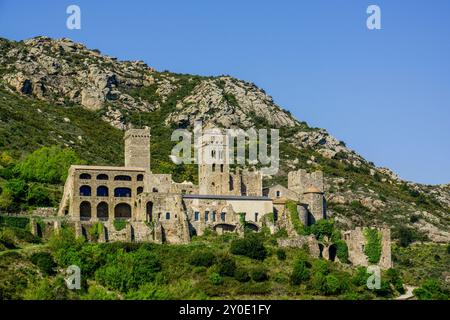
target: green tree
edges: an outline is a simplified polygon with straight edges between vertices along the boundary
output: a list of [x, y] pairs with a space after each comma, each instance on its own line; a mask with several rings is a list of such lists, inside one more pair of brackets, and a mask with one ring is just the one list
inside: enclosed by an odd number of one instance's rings
[[20, 176], [22, 178], [26, 180], [40, 182], [57, 184], [62, 183], [65, 181], [69, 167], [74, 164], [84, 164], [85, 162], [80, 159], [73, 150], [66, 148], [62, 148], [58, 146], [53, 146], [51, 147], [43, 147], [35, 151], [26, 157], [24, 161], [16, 165], [15, 170]]
[[323, 240], [326, 235], [330, 240], [334, 232], [334, 221], [329, 219], [321, 219], [315, 223], [311, 226], [310, 227], [310, 232], [315, 235], [315, 237], [319, 240]]
[[249, 233], [242, 239], [235, 240], [231, 243], [230, 252], [237, 255], [241, 255], [246, 256], [253, 259], [260, 260], [264, 260], [267, 255], [267, 251], [259, 234]]
[[37, 253], [33, 253], [30, 259], [32, 263], [39, 267], [39, 268], [44, 274], [49, 275], [54, 275], [55, 273], [56, 264], [51, 254], [47, 252], [35, 252]]

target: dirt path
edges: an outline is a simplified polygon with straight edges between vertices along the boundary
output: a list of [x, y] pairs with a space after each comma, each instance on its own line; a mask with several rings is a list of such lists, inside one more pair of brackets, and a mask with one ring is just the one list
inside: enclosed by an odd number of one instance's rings
[[413, 290], [417, 288], [418, 287], [410, 286], [406, 285], [406, 292], [402, 295], [396, 298], [396, 300], [408, 300], [414, 297]]

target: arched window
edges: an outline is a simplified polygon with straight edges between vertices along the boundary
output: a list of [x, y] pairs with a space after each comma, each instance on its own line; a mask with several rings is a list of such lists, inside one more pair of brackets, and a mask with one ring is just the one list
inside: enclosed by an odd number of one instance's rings
[[212, 172], [215, 172], [216, 168], [216, 164], [212, 164]]
[[143, 174], [138, 174], [137, 177], [137, 181], [143, 181], [144, 178]]
[[109, 193], [108, 187], [104, 186], [99, 186], [97, 189], [97, 196], [102, 197], [106, 197], [110, 194]]
[[221, 220], [224, 221], [225, 221], [226, 217], [226, 213], [224, 212], [222, 212], [221, 215]]
[[279, 198], [281, 193], [279, 192], [281, 191], [276, 191], [276, 197]]
[[80, 205], [80, 219], [83, 220], [90, 220], [91, 216], [91, 204], [87, 201], [82, 201]]
[[258, 212], [255, 212], [255, 216], [254, 214], [255, 218], [255, 222], [259, 221], [258, 220], [258, 214], [259, 216]]
[[109, 210], [108, 204], [105, 202], [100, 202], [97, 206], [97, 218], [100, 220], [108, 220]]
[[216, 157], [216, 150], [211, 150], [211, 156], [214, 160]]
[[158, 189], [157, 188], [153, 188], [152, 191], [152, 192], [157, 193], [158, 191]]
[[80, 196], [91, 196], [91, 187], [86, 185], [82, 185], [84, 186], [81, 186], [79, 190], [80, 192]]
[[119, 187], [114, 189], [114, 196], [117, 197], [131, 197], [132, 192], [130, 188]]
[[170, 220], [170, 212], [166, 212], [166, 220]]
[[114, 180], [117, 181], [130, 181], [133, 179], [129, 176], [125, 175], [118, 175], [114, 177]]
[[137, 194], [139, 194], [143, 193], [143, 187], [141, 186], [137, 188]]
[[132, 213], [130, 205], [125, 203], [120, 203], [115, 206], [114, 212], [115, 218], [131, 218], [131, 213]]
[[224, 166], [222, 163], [220, 166], [220, 170], [223, 174], [224, 170]]
[[91, 179], [91, 175], [86, 173], [81, 173], [83, 174], [80, 174], [79, 178], [83, 180], [87, 180]]
[[212, 213], [212, 221], [216, 221], [216, 213], [214, 210]]
[[209, 211], [205, 211], [205, 221], [208, 221], [209, 219]]
[[108, 175], [104, 174], [99, 174], [96, 179], [99, 180], [107, 180], [109, 179]]
[[194, 213], [194, 220], [197, 221], [199, 220], [199, 212], [197, 211], [195, 212]]

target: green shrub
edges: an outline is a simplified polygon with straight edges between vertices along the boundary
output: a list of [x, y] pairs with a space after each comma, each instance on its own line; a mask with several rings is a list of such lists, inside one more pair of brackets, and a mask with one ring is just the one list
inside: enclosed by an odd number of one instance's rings
[[31, 262], [37, 266], [38, 266], [42, 273], [46, 274], [47, 275], [54, 275], [55, 273], [56, 264], [51, 254], [47, 252], [38, 252], [33, 254], [32, 253], [31, 259], [30, 257]]
[[403, 281], [398, 270], [393, 268], [391, 268], [386, 271], [386, 275], [389, 283], [393, 285], [397, 292], [401, 293], [402, 295], [405, 291], [403, 285]]
[[45, 278], [37, 281], [31, 284], [25, 291], [23, 295], [24, 299], [29, 300], [67, 300], [76, 298], [76, 294], [73, 290], [69, 290], [65, 282], [64, 278], [60, 277], [54, 278]]
[[413, 290], [413, 294], [420, 300], [448, 300], [450, 293], [438, 280], [434, 279], [427, 279], [420, 287]]
[[312, 273], [317, 274], [315, 273], [320, 273], [324, 275], [328, 274], [329, 273], [329, 269], [327, 261], [322, 259], [318, 259], [312, 262]]
[[30, 219], [26, 217], [14, 217], [4, 216], [0, 216], [0, 226], [13, 227], [23, 229], [27, 229], [29, 225], [30, 221]]
[[339, 240], [335, 242], [335, 243], [337, 251], [336, 250], [336, 255], [341, 263], [348, 263], [348, 247], [345, 241], [341, 240]]
[[211, 251], [201, 250], [195, 250], [189, 257], [189, 263], [194, 266], [199, 266], [208, 267], [214, 264], [215, 260], [215, 255]]
[[300, 258], [295, 261], [292, 273], [291, 274], [291, 283], [295, 285], [298, 285], [308, 280], [310, 276], [310, 273], [308, 269], [307, 270], [307, 265], [305, 260]]
[[364, 252], [368, 259], [368, 262], [373, 264], [377, 264], [379, 261], [381, 257], [381, 236], [377, 229], [366, 228], [364, 232], [365, 237], [367, 242], [364, 248]]
[[102, 235], [103, 231], [103, 224], [100, 222], [96, 222], [90, 227], [89, 232], [90, 235], [93, 239], [98, 240], [101, 235]]
[[382, 277], [380, 283], [380, 288], [378, 289], [374, 289], [375, 294], [378, 296], [388, 298], [388, 297], [392, 297], [393, 293], [393, 290], [390, 284], [387, 280]]
[[366, 286], [369, 275], [367, 272], [367, 271], [366, 267], [358, 267], [353, 275], [352, 279], [352, 283], [357, 286], [361, 287], [362, 286]]
[[90, 285], [88, 288], [88, 292], [80, 298], [83, 300], [118, 300], [119, 298], [117, 294], [109, 291], [101, 286], [97, 285]]
[[101, 284], [110, 288], [124, 292], [126, 292], [132, 289], [137, 289], [141, 285], [147, 282], [154, 280], [156, 273], [161, 270], [161, 265], [159, 259], [155, 254], [144, 249], [140, 249], [136, 251], [127, 253], [123, 252], [118, 252], [114, 255], [110, 255], [106, 264], [95, 271], [95, 279]]
[[218, 273], [214, 272], [209, 275], [209, 281], [214, 285], [219, 285], [223, 284], [223, 280], [222, 276]]
[[264, 260], [267, 255], [267, 251], [258, 234], [247, 234], [244, 238], [235, 240], [231, 243], [230, 252], [237, 255], [241, 255], [246, 256], [253, 259], [260, 260]]
[[327, 219], [322, 219], [310, 226], [310, 232], [315, 235], [316, 239], [321, 240], [323, 240], [326, 235], [330, 240], [332, 236], [334, 231], [334, 224], [333, 220]]
[[283, 229], [279, 229], [273, 236], [275, 239], [282, 238], [288, 238], [288, 236], [287, 232], [285, 228], [281, 228]]
[[234, 274], [236, 270], [236, 263], [233, 257], [230, 256], [226, 254], [223, 254], [218, 256], [217, 261], [218, 269], [218, 273], [222, 276], [230, 276], [230, 277], [234, 276]]
[[2, 244], [5, 248], [12, 249], [16, 248], [15, 241], [15, 237], [14, 232], [10, 229], [5, 229], [0, 231], [0, 244]]
[[120, 231], [126, 228], [128, 222], [125, 220], [117, 219], [116, 218], [113, 222], [114, 227], [116, 231]]
[[250, 277], [247, 271], [243, 268], [237, 268], [234, 275], [235, 279], [239, 281], [240, 282], [248, 282], [250, 279]]
[[325, 277], [325, 293], [331, 295], [339, 293], [340, 289], [340, 283], [338, 279], [334, 275], [330, 274]]
[[278, 249], [276, 252], [277, 258], [281, 261], [285, 261], [287, 257], [286, 255], [286, 251], [283, 249]]
[[321, 294], [325, 294], [326, 292], [326, 275], [322, 273], [313, 273], [310, 280], [311, 284], [311, 286], [317, 293]]
[[260, 266], [253, 268], [251, 271], [251, 279], [257, 282], [262, 282], [267, 280], [268, 278], [267, 272], [266, 268], [262, 266]]
[[397, 227], [393, 230], [393, 238], [395, 238], [399, 240], [399, 245], [402, 247], [406, 247], [410, 245], [412, 243], [419, 240], [425, 240], [424, 237], [420, 236], [414, 229], [402, 225]]

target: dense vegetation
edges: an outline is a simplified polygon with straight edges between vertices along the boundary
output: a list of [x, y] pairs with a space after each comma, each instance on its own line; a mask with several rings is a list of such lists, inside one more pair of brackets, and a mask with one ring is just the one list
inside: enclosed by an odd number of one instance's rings
[[[72, 230], [66, 226], [58, 235], [54, 235], [45, 243], [38, 241], [33, 244], [18, 238], [12, 239], [16, 249], [6, 249], [0, 252], [0, 299], [189, 299], [266, 298], [283, 299], [287, 298], [358, 299], [379, 299], [392, 298], [404, 292], [403, 281], [406, 276], [404, 262], [396, 263], [396, 268], [383, 271], [381, 289], [369, 290], [365, 284], [369, 275], [363, 267], [353, 269], [337, 263], [311, 257], [305, 249], [280, 249], [276, 243], [276, 236], [269, 235], [266, 230], [257, 234], [247, 232], [243, 239], [234, 234], [217, 235], [211, 231], [204, 236], [194, 238], [192, 243], [185, 245], [169, 245], [126, 243], [88, 243], [81, 239], [76, 239]], [[437, 277], [432, 283], [418, 279], [417, 285], [424, 285], [417, 290], [419, 298], [446, 298], [449, 293]], [[63, 280], [64, 270], [70, 265], [80, 266], [82, 277], [81, 290], [68, 290]], [[17, 229], [29, 235], [28, 227], [22, 221], [15, 223], [11, 217], [9, 222], [2, 221], [1, 236]], [[440, 264], [436, 259], [434, 268], [444, 269], [450, 255], [442, 245]]]

